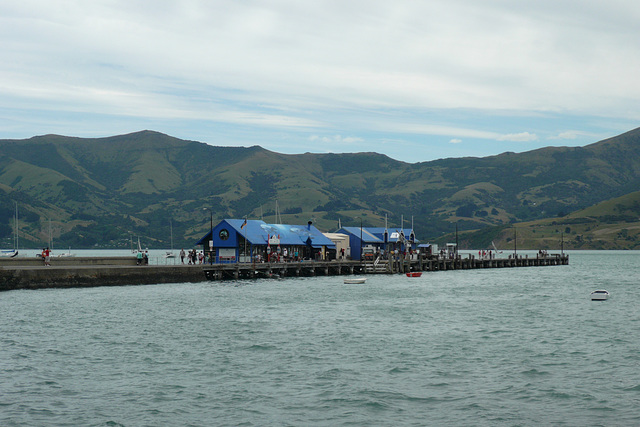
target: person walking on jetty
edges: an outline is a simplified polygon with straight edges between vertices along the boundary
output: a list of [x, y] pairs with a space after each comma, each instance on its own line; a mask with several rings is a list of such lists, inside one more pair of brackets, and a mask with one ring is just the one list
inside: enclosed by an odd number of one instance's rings
[[136, 256], [137, 258], [137, 265], [141, 265], [143, 260], [143, 255], [142, 251], [138, 251]]
[[185, 253], [184, 249], [182, 248], [180, 252], [181, 263], [184, 264], [184, 259], [186, 254]]
[[44, 261], [44, 265], [46, 266], [50, 266], [50, 250], [48, 247], [43, 251]]

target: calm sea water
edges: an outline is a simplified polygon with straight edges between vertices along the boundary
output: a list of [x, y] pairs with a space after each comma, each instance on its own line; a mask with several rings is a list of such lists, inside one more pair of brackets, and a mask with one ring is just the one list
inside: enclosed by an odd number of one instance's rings
[[[157, 426], [161, 425], [220, 426], [465, 425], [474, 426], [519, 425], [640, 425], [640, 252], [572, 252], [569, 266], [423, 273], [423, 277], [370, 276], [365, 285], [344, 285], [341, 277], [203, 283], [0, 292], [0, 426]], [[607, 302], [590, 302], [589, 292], [600, 287], [609, 290], [612, 296]]]

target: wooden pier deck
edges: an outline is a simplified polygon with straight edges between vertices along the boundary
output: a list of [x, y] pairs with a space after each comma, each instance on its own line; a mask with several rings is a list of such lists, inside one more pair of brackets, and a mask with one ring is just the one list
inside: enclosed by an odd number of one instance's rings
[[569, 255], [564, 255], [549, 255], [542, 257], [518, 257], [483, 259], [477, 259], [473, 256], [445, 259], [381, 260], [377, 262], [345, 261], [334, 260], [330, 261], [313, 261], [270, 263], [236, 263], [207, 265], [203, 267], [205, 277], [209, 280], [223, 280], [284, 277], [305, 277], [339, 275], [366, 274], [394, 274], [421, 271], [441, 271], [467, 269], [532, 267], [569, 265]]

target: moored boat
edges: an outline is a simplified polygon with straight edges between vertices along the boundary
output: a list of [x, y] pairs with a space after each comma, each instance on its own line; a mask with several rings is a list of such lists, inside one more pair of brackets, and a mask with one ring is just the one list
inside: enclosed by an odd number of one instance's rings
[[592, 292], [591, 293], [591, 300], [596, 301], [602, 301], [607, 300], [609, 296], [609, 292], [606, 290], [596, 290]]
[[62, 258], [75, 257], [75, 254], [72, 253], [70, 247], [69, 248], [68, 252], [58, 254], [55, 256]]
[[16, 202], [14, 221], [14, 238], [13, 236], [14, 244], [14, 249], [6, 250], [0, 250], [0, 257], [8, 257], [12, 258], [18, 256], [19, 252], [18, 248], [19, 246], [18, 242], [19, 242], [18, 214], [18, 206]]
[[367, 279], [365, 278], [345, 278], [344, 281], [345, 284], [361, 284], [365, 283]]
[[422, 273], [423, 272], [407, 272], [406, 275], [408, 277], [421, 277]]
[[170, 221], [170, 232], [171, 250], [166, 252], [164, 256], [165, 258], [169, 259], [176, 258], [176, 254], [173, 251], [173, 236], [172, 225], [172, 221]]

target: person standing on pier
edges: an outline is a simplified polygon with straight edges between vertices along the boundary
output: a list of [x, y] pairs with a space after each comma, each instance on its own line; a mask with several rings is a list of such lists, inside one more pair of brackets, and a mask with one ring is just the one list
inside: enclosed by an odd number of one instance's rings
[[184, 264], [184, 259], [186, 254], [185, 253], [184, 249], [182, 248], [180, 252], [181, 263]]
[[47, 247], [44, 251], [43, 256], [44, 254], [44, 265], [46, 266], [50, 266], [50, 249]]

